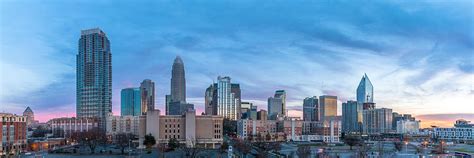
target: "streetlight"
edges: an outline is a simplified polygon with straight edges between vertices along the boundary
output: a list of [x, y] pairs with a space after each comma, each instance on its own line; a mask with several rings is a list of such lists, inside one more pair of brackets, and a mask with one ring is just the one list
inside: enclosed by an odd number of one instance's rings
[[407, 147], [408, 143], [406, 140], [404, 143], [405, 145], [405, 147], [406, 151], [405, 149], [406, 153], [408, 153], [407, 149], [408, 151]]

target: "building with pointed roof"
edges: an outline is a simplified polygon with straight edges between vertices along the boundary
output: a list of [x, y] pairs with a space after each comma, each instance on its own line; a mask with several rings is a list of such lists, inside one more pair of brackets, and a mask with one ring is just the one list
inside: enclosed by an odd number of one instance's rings
[[364, 75], [361, 80], [357, 89], [357, 102], [362, 103], [373, 103], [373, 96], [374, 98], [373, 90], [373, 86], [367, 75], [368, 74], [364, 74]]

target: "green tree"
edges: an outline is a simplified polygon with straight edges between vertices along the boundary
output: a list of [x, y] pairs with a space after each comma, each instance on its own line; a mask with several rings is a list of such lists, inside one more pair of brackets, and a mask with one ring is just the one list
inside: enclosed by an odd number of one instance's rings
[[152, 146], [156, 144], [156, 140], [155, 140], [154, 136], [151, 135], [151, 133], [147, 135], [146, 134], [144, 141], [143, 140], [143, 145], [145, 145], [148, 151], [147, 153], [149, 153], [147, 154], [151, 153], [151, 150]]
[[168, 140], [168, 148], [171, 148], [169, 149], [174, 150], [179, 147], [179, 142], [176, 138], [172, 138]]

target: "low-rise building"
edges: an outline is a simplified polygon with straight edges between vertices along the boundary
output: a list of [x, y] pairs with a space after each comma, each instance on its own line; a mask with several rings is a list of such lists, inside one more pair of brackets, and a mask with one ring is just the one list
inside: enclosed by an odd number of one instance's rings
[[25, 150], [26, 150], [27, 140], [26, 136], [27, 130], [27, 116], [21, 116], [9, 113], [0, 113], [0, 116], [1, 120], [0, 125], [2, 128], [2, 132], [0, 132], [0, 155], [4, 155], [17, 154]]
[[[443, 128], [437, 127], [433, 128], [433, 133], [432, 137], [435, 138], [443, 140], [458, 141], [474, 141], [474, 127], [472, 126], [458, 126], [461, 124], [457, 120], [455, 125], [457, 125], [457, 126], [450, 128]], [[461, 122], [464, 123], [466, 122]]]
[[120, 133], [131, 134], [136, 135], [134, 136], [139, 136], [140, 132], [146, 132], [144, 131], [145, 129], [144, 128], [140, 128], [140, 123], [144, 123], [144, 122], [146, 118], [145, 116], [136, 116], [129, 115], [125, 116], [109, 116], [107, 120], [107, 124], [106, 133], [108, 135], [115, 135]]
[[220, 147], [223, 141], [223, 117], [216, 115], [206, 115], [196, 116], [194, 109], [190, 109], [182, 115], [160, 115], [160, 110], [148, 110], [146, 117], [146, 134], [150, 134], [155, 137], [158, 143], [166, 144], [171, 138], [177, 139], [181, 143], [188, 145], [199, 145], [208, 148], [215, 148]]
[[49, 122], [54, 137], [64, 137], [62, 138], [70, 137], [72, 133], [77, 132], [81, 132], [90, 130], [96, 128], [98, 128], [99, 120], [96, 118], [85, 118], [67, 117], [63, 117], [61, 118], [54, 118], [48, 121], [48, 124]]

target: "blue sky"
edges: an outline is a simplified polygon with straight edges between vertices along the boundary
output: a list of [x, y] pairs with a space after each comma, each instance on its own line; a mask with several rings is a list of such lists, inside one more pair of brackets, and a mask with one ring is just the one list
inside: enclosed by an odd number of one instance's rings
[[421, 1], [409, 3], [394, 1], [383, 2], [353, 1], [244, 1], [235, 2], [227, 1], [142, 1], [138, 2], [114, 1], [40, 1], [6, 0], [0, 2], [0, 110], [19, 113], [29, 106], [37, 113], [50, 117], [70, 115], [75, 114], [75, 60], [80, 30], [99, 27], [106, 32], [110, 41], [113, 58], [113, 109], [117, 115], [120, 108], [120, 89], [139, 85], [143, 79], [152, 79], [156, 82], [157, 108], [164, 109], [164, 95], [169, 93], [172, 60], [179, 54], [185, 62], [188, 100], [202, 110], [205, 90], [219, 75], [232, 77], [233, 82], [241, 84], [243, 101], [253, 101], [260, 108], [266, 108], [266, 99], [278, 89], [286, 89], [288, 96], [288, 106], [293, 115], [299, 115], [303, 98], [308, 96], [328, 94], [337, 95], [341, 102], [355, 98], [355, 90], [363, 74], [367, 73], [375, 88], [374, 100], [378, 107], [387, 107], [403, 113], [424, 114], [443, 114], [474, 113], [472, 106], [474, 102], [474, 52], [474, 1], [445, 2], [441, 1]]

